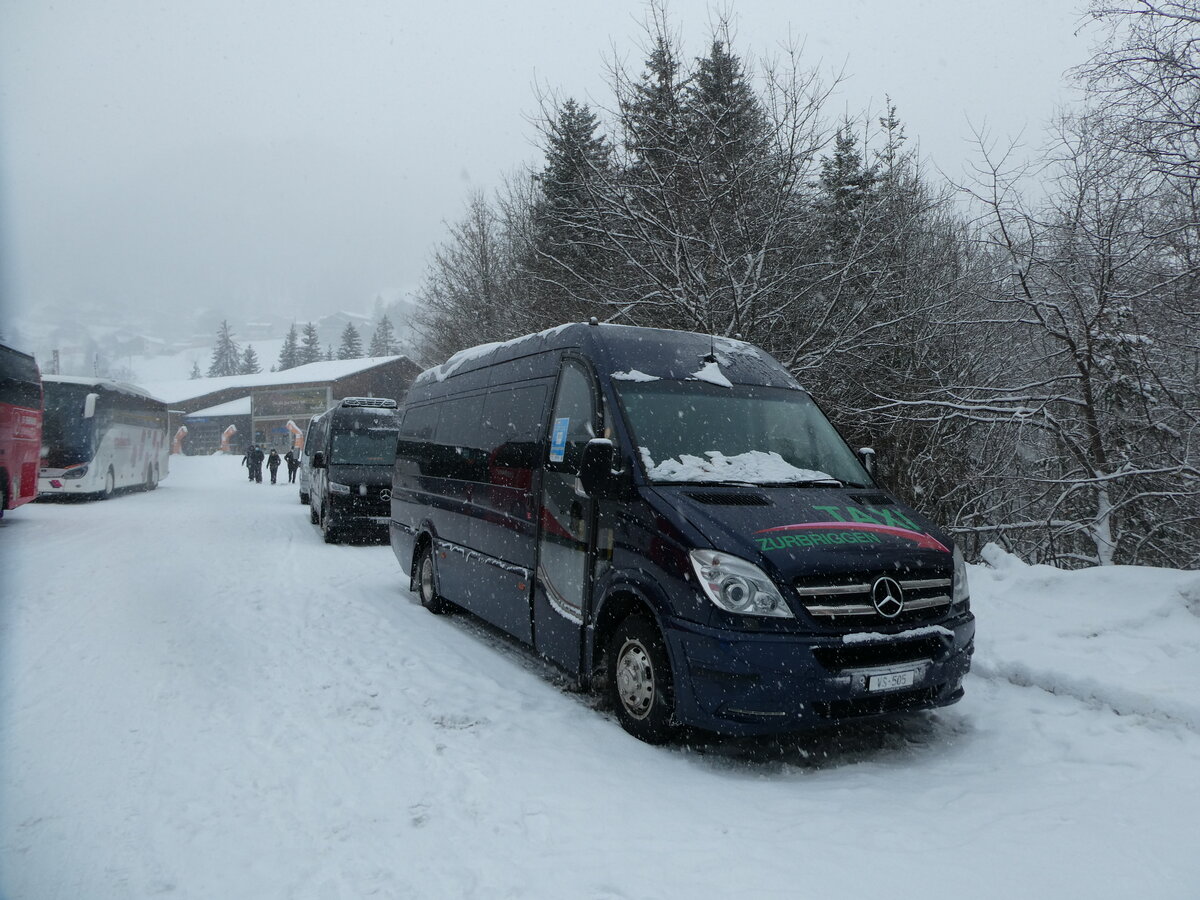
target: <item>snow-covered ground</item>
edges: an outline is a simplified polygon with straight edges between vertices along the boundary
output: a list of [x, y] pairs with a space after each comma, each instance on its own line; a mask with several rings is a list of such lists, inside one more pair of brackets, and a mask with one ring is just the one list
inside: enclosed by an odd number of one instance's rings
[[361, 898], [679, 898], [916, 897], [1193, 898], [1200, 896], [1200, 574], [1140, 569], [1061, 573], [993, 553], [994, 568], [972, 567], [979, 650], [963, 703], [937, 713], [782, 740], [708, 741], [667, 748], [645, 746], [520, 649], [465, 616], [433, 617], [416, 604], [387, 545], [325, 546], [291, 486], [250, 485], [234, 457], [172, 458], [172, 472], [159, 489], [101, 503], [23, 506], [0, 521], [0, 898]]

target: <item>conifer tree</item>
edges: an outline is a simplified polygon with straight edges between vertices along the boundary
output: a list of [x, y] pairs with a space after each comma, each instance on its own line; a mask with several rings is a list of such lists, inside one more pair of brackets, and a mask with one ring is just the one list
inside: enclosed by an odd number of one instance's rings
[[398, 351], [398, 346], [395, 338], [393, 326], [385, 313], [380, 318], [372, 336], [368, 351], [369, 357], [378, 357], [396, 355]]
[[326, 357], [320, 347], [320, 336], [314, 324], [310, 322], [304, 326], [302, 341], [298, 352], [296, 365], [303, 365], [322, 360]]
[[203, 377], [197, 361], [193, 361], [193, 365], [189, 377], [190, 380], [196, 380]]
[[354, 359], [362, 357], [362, 343], [360, 335], [351, 321], [347, 323], [341, 335], [340, 344], [337, 355], [337, 359]]
[[289, 329], [282, 346], [276, 368], [277, 372], [293, 368], [299, 364], [299, 339], [294, 322]]
[[242, 360], [240, 348], [236, 342], [227, 321], [223, 320], [218, 331], [217, 341], [213, 351], [211, 364], [207, 373], [209, 377], [219, 377], [240, 374]]
[[239, 374], [257, 374], [262, 372], [255, 350], [252, 345], [247, 345], [242, 356], [241, 367]]

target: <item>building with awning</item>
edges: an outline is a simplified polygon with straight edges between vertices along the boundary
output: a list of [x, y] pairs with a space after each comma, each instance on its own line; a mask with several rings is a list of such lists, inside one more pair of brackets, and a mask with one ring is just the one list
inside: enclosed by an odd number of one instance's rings
[[413, 380], [422, 369], [404, 355], [318, 362], [278, 372], [148, 383], [143, 386], [148, 392], [168, 403], [172, 411], [172, 433], [180, 424], [188, 427], [182, 450], [187, 455], [207, 454], [221, 449], [221, 437], [231, 425], [237, 429], [229, 445], [240, 453], [251, 442], [284, 452], [296, 444], [296, 432], [303, 434], [311, 418], [348, 396], [385, 397], [402, 402]]

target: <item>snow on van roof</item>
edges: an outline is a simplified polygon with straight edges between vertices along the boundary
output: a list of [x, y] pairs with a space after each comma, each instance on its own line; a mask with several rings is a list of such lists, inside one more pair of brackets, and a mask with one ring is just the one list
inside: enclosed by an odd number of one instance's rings
[[150, 385], [153, 391], [170, 403], [179, 402], [230, 388], [243, 388], [247, 389], [312, 382], [323, 382], [332, 381], [400, 359], [401, 355], [381, 357], [373, 357], [345, 360], [320, 361], [280, 371], [254, 374], [157, 382]]
[[440, 382], [451, 376], [467, 363], [485, 356], [495, 351], [514, 347], [524, 342], [539, 338], [549, 338], [578, 323], [566, 323], [534, 334], [526, 335], [506, 341], [488, 343], [461, 350], [453, 355], [441, 365], [425, 370], [416, 377], [413, 384], [421, 384], [431, 379]]

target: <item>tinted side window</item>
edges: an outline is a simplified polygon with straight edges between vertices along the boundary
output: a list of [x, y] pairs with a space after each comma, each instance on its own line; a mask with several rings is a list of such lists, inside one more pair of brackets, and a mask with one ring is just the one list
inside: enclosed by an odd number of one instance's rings
[[481, 423], [484, 400], [483, 394], [470, 397], [458, 397], [445, 401], [442, 405], [436, 432], [429, 474], [438, 477], [474, 481], [486, 481], [486, 454]]
[[439, 407], [436, 403], [425, 406], [405, 409], [400, 426], [396, 452], [399, 468], [407, 470], [410, 474], [431, 475], [430, 464], [433, 454], [432, 440], [435, 432], [439, 416]]
[[487, 469], [487, 480], [496, 485], [515, 487], [527, 487], [531, 483], [532, 471], [539, 466], [539, 450], [544, 429], [543, 420], [546, 389], [542, 384], [524, 387], [495, 389], [488, 394], [483, 407], [483, 430], [488, 450]]

